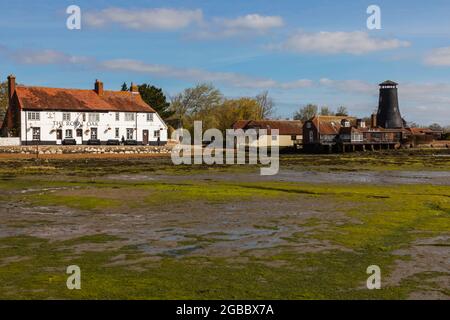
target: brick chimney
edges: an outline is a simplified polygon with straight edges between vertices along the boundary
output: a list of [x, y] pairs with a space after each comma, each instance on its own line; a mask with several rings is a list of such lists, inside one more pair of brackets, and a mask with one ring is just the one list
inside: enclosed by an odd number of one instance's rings
[[139, 93], [138, 86], [136, 85], [132, 82], [130, 87], [130, 91], [134, 94], [138, 94]]
[[95, 85], [95, 91], [98, 95], [102, 96], [104, 91], [103, 88], [103, 82], [102, 82], [98, 80], [96, 80]]
[[375, 113], [371, 115], [371, 127], [373, 128], [377, 127], [377, 113], [376, 115]]
[[9, 75], [8, 78], [8, 94], [9, 100], [12, 100], [13, 97], [15, 92], [16, 86], [16, 79], [14, 75]]

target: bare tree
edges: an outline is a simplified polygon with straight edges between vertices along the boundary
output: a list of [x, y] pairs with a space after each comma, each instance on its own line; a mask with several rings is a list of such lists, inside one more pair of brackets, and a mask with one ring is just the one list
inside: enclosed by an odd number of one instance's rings
[[330, 109], [330, 108], [326, 106], [322, 106], [320, 111], [320, 115], [325, 116], [330, 116], [334, 114]]
[[210, 84], [200, 84], [192, 88], [188, 88], [171, 98], [171, 103], [170, 110], [174, 114], [169, 118], [179, 127], [191, 128], [194, 120], [201, 119], [204, 123], [204, 127], [206, 128], [212, 125], [212, 116], [211, 114], [215, 107], [222, 103], [223, 97], [220, 91]]
[[273, 100], [269, 95], [267, 90], [266, 90], [256, 96], [256, 100], [260, 108], [260, 113], [261, 111], [260, 118], [263, 119], [267, 119], [273, 116], [275, 110], [274, 109], [274, 104]]
[[349, 114], [347, 109], [345, 106], [341, 106], [337, 108], [336, 116], [348, 116]]
[[434, 124], [431, 124], [428, 128], [435, 131], [443, 131], [443, 130], [442, 126], [437, 123], [432, 123]]
[[317, 115], [318, 108], [317, 105], [311, 104], [309, 104], [305, 106], [300, 108], [299, 110], [294, 113], [294, 120], [299, 120], [306, 121], [312, 118], [316, 115]]

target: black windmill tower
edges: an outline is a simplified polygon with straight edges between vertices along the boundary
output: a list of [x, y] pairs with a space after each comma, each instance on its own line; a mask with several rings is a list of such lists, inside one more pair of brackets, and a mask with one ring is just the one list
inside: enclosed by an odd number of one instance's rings
[[397, 83], [388, 80], [380, 84], [379, 103], [377, 115], [377, 123], [379, 127], [390, 129], [394, 129], [403, 128], [403, 120], [399, 111]]

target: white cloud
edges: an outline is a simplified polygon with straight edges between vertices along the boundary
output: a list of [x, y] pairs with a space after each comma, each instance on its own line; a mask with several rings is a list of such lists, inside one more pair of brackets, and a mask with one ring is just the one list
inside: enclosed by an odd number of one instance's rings
[[433, 66], [445, 66], [450, 67], [450, 47], [441, 47], [443, 48], [438, 48], [433, 50], [425, 56], [425, 64]]
[[313, 81], [304, 79], [291, 82], [280, 82], [270, 79], [248, 76], [236, 73], [226, 72], [212, 72], [200, 69], [178, 68], [166, 65], [150, 64], [135, 60], [125, 59], [116, 59], [102, 62], [101, 67], [107, 70], [114, 71], [119, 71], [143, 73], [149, 74], [155, 76], [164, 77], [201, 82], [217, 82], [235, 87], [259, 89], [273, 88], [290, 89], [296, 89], [308, 87], [313, 85]]
[[88, 25], [94, 27], [102, 27], [111, 24], [117, 24], [132, 29], [148, 31], [159, 30], [178, 30], [188, 27], [193, 24], [202, 24], [203, 16], [202, 10], [198, 9], [192, 10], [186, 10], [166, 8], [144, 9], [134, 9], [132, 10], [112, 7], [96, 12], [88, 12], [83, 15], [84, 22]]
[[27, 52], [21, 51], [16, 52], [14, 56], [14, 60], [20, 63], [27, 64], [39, 65], [58, 64], [83, 64], [87, 63], [92, 60], [88, 57], [68, 55], [58, 51], [52, 50], [44, 50], [42, 51], [31, 51]]
[[86, 64], [92, 62], [94, 59], [88, 57], [82, 56], [69, 55], [59, 51], [49, 49], [41, 50], [22, 49], [18, 50], [12, 50], [4, 46], [0, 46], [0, 53], [2, 53], [9, 58], [17, 63], [33, 65], [67, 64], [69, 65], [78, 64]]
[[339, 54], [344, 53], [357, 55], [379, 51], [392, 49], [411, 46], [409, 42], [396, 39], [385, 39], [372, 37], [366, 32], [359, 31], [349, 32], [325, 32], [309, 33], [300, 31], [293, 35], [280, 45], [273, 47], [283, 50], [299, 53]]
[[222, 23], [226, 28], [231, 29], [247, 29], [251, 30], [264, 31], [269, 29], [274, 28], [282, 27], [284, 24], [283, 19], [279, 16], [262, 16], [258, 14], [249, 14], [244, 16], [238, 17], [234, 19], [223, 19]]
[[245, 36], [259, 34], [264, 34], [273, 29], [282, 27], [285, 24], [281, 16], [265, 16], [258, 14], [249, 14], [247, 15], [238, 17], [233, 19], [217, 18], [213, 19], [212, 22], [206, 23], [204, 24], [202, 29], [198, 30], [189, 36], [192, 38], [203, 39], [214, 39], [231, 37], [236, 36]]

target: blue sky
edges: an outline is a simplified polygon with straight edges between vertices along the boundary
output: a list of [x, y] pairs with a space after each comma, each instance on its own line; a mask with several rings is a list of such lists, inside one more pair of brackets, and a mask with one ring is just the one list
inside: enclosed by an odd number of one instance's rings
[[[119, 89], [122, 82], [149, 83], [162, 87], [169, 97], [198, 82], [212, 82], [228, 97], [253, 96], [266, 89], [276, 102], [277, 116], [290, 117], [298, 107], [307, 103], [314, 103], [334, 109], [341, 105], [347, 106], [351, 113], [360, 116], [368, 116], [377, 105], [377, 83], [389, 79], [399, 82], [400, 107], [405, 119], [425, 124], [438, 122], [444, 125], [450, 125], [450, 2], [445, 0], [421, 1], [267, 1], [263, 0], [229, 1], [132, 1], [81, 1], [16, 1], [3, 4], [0, 13], [0, 77], [5, 79], [8, 73], [14, 73], [20, 83], [31, 85], [83, 88], [92, 88], [95, 79], [102, 79], [107, 89]], [[81, 7], [82, 30], [68, 30], [66, 26], [66, 9], [70, 4]], [[381, 30], [367, 30], [367, 6], [377, 4], [381, 10]]]

